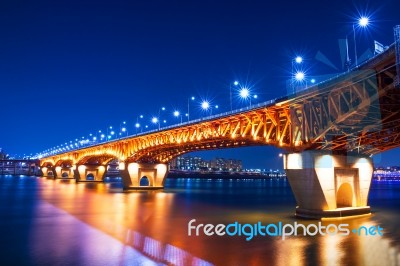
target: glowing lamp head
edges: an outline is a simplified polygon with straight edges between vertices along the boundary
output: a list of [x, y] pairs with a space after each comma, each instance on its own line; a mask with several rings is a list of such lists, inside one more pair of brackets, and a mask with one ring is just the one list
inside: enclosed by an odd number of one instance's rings
[[233, 85], [234, 84], [236, 86], [240, 83], [238, 81], [234, 81]]
[[297, 72], [295, 75], [295, 79], [298, 81], [300, 81], [304, 80], [305, 76], [304, 72]]
[[158, 123], [158, 118], [157, 117], [153, 117], [151, 121], [153, 122], [151, 123]]
[[315, 79], [311, 79], [311, 83], [313, 84], [317, 81]]
[[303, 59], [301, 56], [297, 56], [295, 59], [295, 62], [298, 63], [302, 63]]
[[135, 125], [136, 128], [139, 128], [140, 126], [139, 122], [138, 124], [137, 122]]
[[369, 20], [368, 17], [361, 17], [359, 20], [359, 24], [361, 27], [365, 27], [369, 24]]
[[201, 107], [203, 110], [207, 110], [210, 106], [209, 102], [207, 101], [203, 101], [201, 105]]
[[126, 132], [126, 128], [124, 127], [120, 130], [122, 130], [122, 132]]
[[249, 89], [245, 88], [242, 88], [240, 91], [240, 97], [245, 99], [249, 97], [250, 94]]
[[178, 111], [174, 111], [173, 115], [176, 117], [178, 117], [180, 114], [180, 112]]

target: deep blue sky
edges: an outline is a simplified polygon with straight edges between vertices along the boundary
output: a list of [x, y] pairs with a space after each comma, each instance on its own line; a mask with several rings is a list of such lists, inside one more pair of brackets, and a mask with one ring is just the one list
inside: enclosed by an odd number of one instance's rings
[[[306, 59], [304, 65], [310, 76], [338, 72], [315, 59], [316, 52], [322, 52], [340, 71], [341, 67], [338, 40], [351, 33], [352, 24], [361, 14], [370, 16], [371, 26], [364, 30], [357, 30], [358, 54], [363, 53], [368, 48], [373, 49], [373, 39], [387, 45], [393, 43], [393, 26], [400, 23], [400, 0], [366, 1], [275, 1], [184, 1], [31, 1], [3, 0], [0, 4], [0, 89], [1, 117], [0, 146], [10, 154], [35, 153], [106, 128], [111, 125], [115, 128], [123, 121], [127, 121], [129, 130], [133, 130], [137, 117], [141, 114], [145, 115], [141, 125], [150, 124], [151, 116], [157, 114], [161, 105], [166, 107], [165, 120], [173, 121], [172, 111], [176, 108], [186, 113], [188, 97], [206, 98], [219, 105], [221, 111], [229, 110], [229, 83], [237, 80], [251, 87], [253, 92], [259, 94], [259, 101], [268, 100], [286, 94], [285, 81], [291, 76], [291, 58], [300, 53]], [[222, 156], [243, 159], [246, 167], [271, 167], [276, 164], [277, 150], [267, 147], [206, 153], [205, 157]], [[384, 164], [400, 164], [400, 150], [383, 154]], [[193, 119], [201, 114], [200, 109], [193, 102], [191, 113]], [[244, 106], [235, 95], [234, 107]]]

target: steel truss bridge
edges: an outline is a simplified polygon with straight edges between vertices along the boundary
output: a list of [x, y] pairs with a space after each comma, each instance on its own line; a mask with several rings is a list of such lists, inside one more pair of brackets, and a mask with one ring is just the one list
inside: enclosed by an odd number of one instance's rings
[[[372, 172], [372, 162], [369, 156], [400, 146], [400, 26], [395, 26], [395, 43], [386, 50], [348, 72], [293, 94], [243, 109], [188, 122], [83, 148], [46, 156], [40, 159], [44, 176], [51, 172], [55, 176], [72, 176], [78, 181], [86, 181], [89, 173], [98, 181], [102, 179], [107, 164], [114, 159], [119, 161], [125, 189], [143, 189], [140, 185], [140, 179], [145, 176], [151, 180], [148, 188], [162, 188], [164, 179], [168, 171], [168, 161], [182, 154], [196, 151], [248, 146], [271, 145], [285, 149], [284, 166], [298, 204], [297, 214], [306, 217], [319, 217], [343, 215], [348, 208], [349, 215], [369, 213], [367, 200]], [[320, 173], [319, 168], [325, 169], [324, 175]], [[359, 165], [361, 159], [365, 164]]]

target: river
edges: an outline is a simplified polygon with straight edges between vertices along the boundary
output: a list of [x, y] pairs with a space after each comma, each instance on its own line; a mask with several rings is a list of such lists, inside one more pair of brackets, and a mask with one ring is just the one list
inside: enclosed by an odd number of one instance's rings
[[346, 224], [349, 229], [364, 227], [382, 228], [383, 234], [368, 235], [362, 230], [360, 234], [338, 235], [331, 234], [310, 236], [299, 235], [286, 237], [254, 235], [249, 241], [246, 236], [212, 235], [207, 237], [202, 230], [197, 237], [194, 230], [188, 236], [188, 222], [194, 219], [193, 225], [204, 224], [258, 224], [289, 224], [300, 223], [306, 226], [313, 224], [318, 225], [318, 221], [298, 219], [294, 217], [295, 200], [286, 179], [229, 179], [167, 178], [164, 191], [123, 193], [121, 182], [91, 183], [76, 183], [72, 180], [51, 180], [39, 177], [16, 176], [0, 176], [0, 265], [196, 265], [400, 265], [400, 182], [373, 181], [368, 202], [374, 212], [370, 216], [354, 219], [322, 222], [323, 226]]

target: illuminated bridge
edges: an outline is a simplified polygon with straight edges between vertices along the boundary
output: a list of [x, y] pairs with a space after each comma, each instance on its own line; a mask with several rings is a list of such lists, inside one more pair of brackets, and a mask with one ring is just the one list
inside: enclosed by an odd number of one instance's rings
[[[271, 145], [284, 149], [284, 167], [298, 205], [296, 211], [297, 215], [307, 217], [332, 217], [370, 213], [370, 208], [367, 203], [373, 168], [371, 156], [378, 153], [400, 146], [400, 90], [399, 82], [400, 42], [399, 38], [400, 26], [396, 26], [395, 41], [388, 49], [346, 73], [291, 95], [239, 110], [123, 138], [79, 149], [41, 158], [41, 169], [45, 176], [52, 174], [57, 177], [66, 176], [81, 181], [87, 180], [87, 175], [93, 175], [95, 181], [102, 181], [108, 163], [117, 159], [124, 189], [150, 189], [163, 188], [164, 180], [168, 172], [168, 162], [175, 157], [188, 152], [248, 146]], [[150, 186], [140, 187], [140, 179], [147, 176]]]

